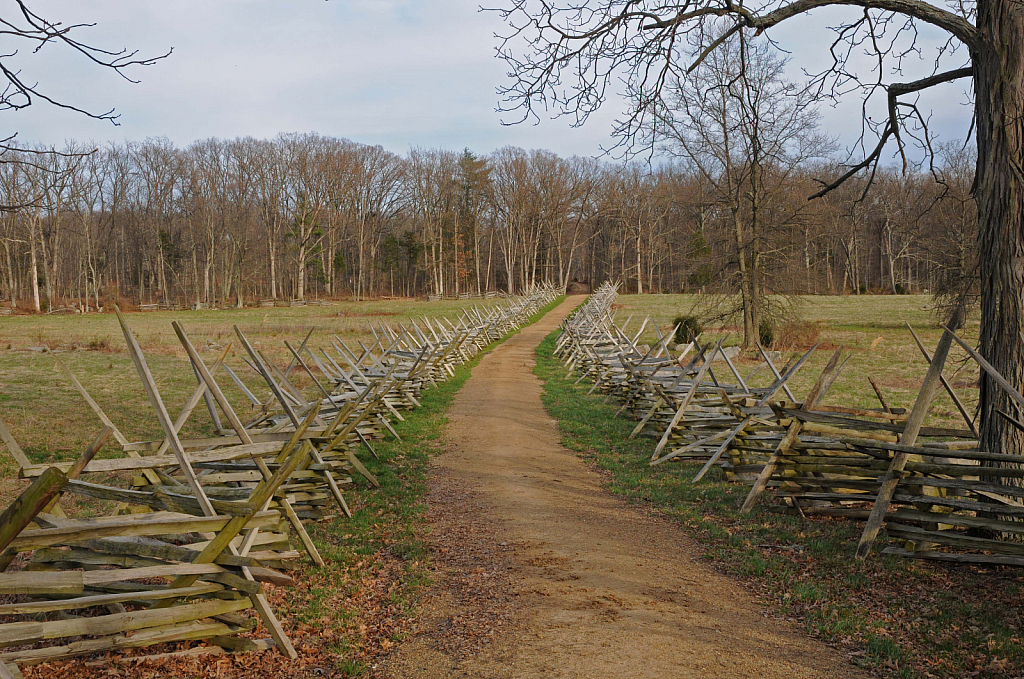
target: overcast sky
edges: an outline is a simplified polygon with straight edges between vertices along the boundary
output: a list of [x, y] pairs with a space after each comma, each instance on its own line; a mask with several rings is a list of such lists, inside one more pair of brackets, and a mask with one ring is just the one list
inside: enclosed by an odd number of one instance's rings
[[[468, 147], [483, 154], [505, 145], [550, 149], [562, 155], [595, 155], [610, 144], [611, 121], [622, 111], [622, 102], [613, 100], [582, 128], [571, 128], [568, 119], [543, 120], [539, 125], [502, 126], [495, 88], [505, 83], [506, 66], [493, 55], [502, 23], [497, 13], [478, 11], [478, 0], [49, 0], [30, 3], [34, 10], [51, 20], [96, 22], [98, 26], [78, 32], [78, 39], [109, 48], [127, 46], [149, 56], [174, 48], [169, 58], [131, 73], [141, 81], [134, 85], [63, 50], [50, 48], [29, 57], [23, 45], [17, 63], [26, 82], [38, 82], [45, 93], [94, 111], [117, 108], [120, 127], [40, 103], [22, 111], [0, 113], [0, 132], [19, 132], [19, 140], [58, 143], [70, 138], [101, 142], [164, 136], [181, 145], [207, 137], [274, 136], [281, 132], [317, 132], [382, 146], [401, 153], [414, 146]], [[771, 35], [793, 53], [792, 76], [799, 77], [801, 66], [818, 67], [826, 57], [836, 14], [817, 15], [782, 26]], [[934, 112], [934, 126], [944, 139], [962, 138], [970, 122], [961, 81], [930, 97], [924, 104]], [[837, 109], [823, 109], [824, 128], [850, 144], [859, 128], [860, 111], [854, 101]], [[0, 50], [9, 51], [13, 44], [0, 39]], [[856, 17], [856, 8], [835, 11]], [[925, 33], [926, 40], [941, 37]]]

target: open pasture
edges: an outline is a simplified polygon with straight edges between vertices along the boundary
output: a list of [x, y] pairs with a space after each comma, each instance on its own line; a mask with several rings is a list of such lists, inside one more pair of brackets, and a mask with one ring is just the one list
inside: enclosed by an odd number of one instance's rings
[[[929, 351], [933, 351], [942, 333], [932, 298], [927, 295], [846, 296], [804, 296], [796, 298], [794, 306], [797, 317], [776, 327], [775, 349], [783, 353], [783, 364], [795, 352], [803, 353], [819, 341], [820, 346], [789, 384], [798, 400], [808, 391], [836, 348], [842, 346], [852, 353], [850, 360], [824, 400], [823, 404], [876, 409], [881, 405], [868, 379], [873, 378], [890, 407], [912, 408], [928, 366], [905, 323], [910, 323]], [[626, 331], [637, 331], [645, 316], [649, 315], [663, 333], [671, 331], [674, 317], [689, 314], [697, 300], [695, 295], [621, 295], [617, 300], [617, 322], [623, 322], [631, 313], [634, 317]], [[978, 368], [962, 349], [954, 345], [944, 374], [972, 415], [977, 402]], [[962, 427], [963, 420], [949, 397], [941, 388], [930, 411], [928, 426]], [[738, 346], [742, 340], [742, 318], [735, 318], [720, 326], [705, 325], [702, 344], [729, 335], [723, 346]], [[746, 376], [762, 362], [755, 349], [744, 353], [736, 366]], [[973, 316], [959, 334], [969, 339], [977, 337], [978, 321]], [[772, 375], [762, 369], [751, 381], [752, 386], [767, 386]], [[641, 341], [648, 343], [656, 341], [654, 329], [647, 329]], [[723, 364], [722, 373], [729, 373]]]
[[[103, 426], [44, 347], [56, 353], [129, 440], [148, 440], [161, 437], [161, 430], [137, 375], [114, 313], [79, 315], [19, 315], [0, 319], [0, 416], [32, 461], [39, 463], [77, 458]], [[252, 343], [283, 369], [291, 358], [284, 341], [297, 348], [311, 328], [317, 328], [308, 345], [316, 350], [321, 346], [334, 353], [330, 341], [335, 334], [356, 352], [360, 341], [370, 345], [374, 340], [369, 324], [383, 322], [395, 327], [421, 321], [422, 316], [456, 318], [463, 308], [488, 307], [502, 302], [498, 299], [431, 302], [396, 300], [365, 302], [342, 302], [321, 306], [131, 313], [125, 315], [146, 356], [168, 410], [178, 412], [196, 387], [185, 353], [170, 325], [178, 320], [209, 364], [231, 343], [226, 362], [259, 398], [269, 395], [262, 379], [247, 365], [232, 326], [238, 325]], [[16, 467], [5, 451], [0, 454], [0, 503], [7, 503], [21, 485], [16, 479]], [[183, 436], [205, 436], [213, 434], [212, 424], [202, 403], [183, 429]], [[223, 378], [224, 391], [240, 414], [251, 413], [251, 403], [229, 379]], [[316, 393], [316, 385], [299, 369], [289, 378], [310, 397]], [[108, 443], [100, 458], [117, 447]]]

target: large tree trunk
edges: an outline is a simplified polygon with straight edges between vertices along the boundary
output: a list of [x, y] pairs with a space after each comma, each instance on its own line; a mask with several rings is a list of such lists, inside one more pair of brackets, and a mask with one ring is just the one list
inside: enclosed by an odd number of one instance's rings
[[10, 307], [14, 309], [17, 305], [17, 293], [15, 277], [11, 254], [10, 243], [8, 240], [4, 240], [5, 253], [6, 257], [9, 292]]
[[480, 226], [478, 221], [474, 219], [473, 228], [474, 254], [477, 295], [483, 295], [483, 289], [481, 283], [481, 271], [480, 248]]
[[51, 262], [56, 259], [56, 253], [51, 253], [50, 249], [47, 244], [45, 235], [41, 230], [40, 247], [43, 257], [42, 265], [45, 278], [46, 296], [49, 311], [54, 310], [54, 279], [53, 270], [55, 270], [55, 265], [51, 266]]
[[[1024, 391], [1024, 281], [1024, 161], [1024, 41], [1024, 7], [1012, 0], [979, 0], [977, 26], [985, 44], [972, 55], [974, 67], [978, 158], [975, 192], [978, 207], [981, 308], [980, 352], [1019, 391]], [[1016, 455], [1024, 452], [1024, 436], [995, 411], [1014, 412], [1010, 400], [994, 381], [982, 372], [980, 386], [981, 450]]]
[[756, 302], [746, 248], [745, 237], [741, 214], [735, 206], [732, 211], [734, 234], [740, 277], [740, 286], [744, 333], [742, 345], [745, 348], [753, 346], [759, 340], [757, 321], [755, 311]]
[[[33, 298], [33, 307], [36, 312], [41, 312], [41, 305], [38, 281], [38, 265], [37, 254], [36, 231], [34, 228], [30, 228], [29, 236], [30, 244], [30, 288]], [[34, 225], [34, 222], [29, 223]]]
[[269, 237], [268, 242], [269, 253], [271, 298], [275, 300], [277, 299], [277, 282], [276, 259], [276, 254], [273, 240]]
[[642, 267], [642, 260], [641, 227], [640, 220], [638, 217], [635, 243], [637, 275], [637, 294], [643, 294]]
[[299, 245], [298, 254], [297, 272], [296, 273], [297, 279], [296, 298], [299, 300], [304, 300], [305, 290], [305, 276], [306, 254], [306, 249], [305, 242]]

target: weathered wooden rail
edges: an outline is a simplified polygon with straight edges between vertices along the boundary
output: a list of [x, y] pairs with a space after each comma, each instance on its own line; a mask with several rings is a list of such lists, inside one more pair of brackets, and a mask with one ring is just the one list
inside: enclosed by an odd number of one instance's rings
[[[317, 565], [324, 562], [304, 525], [341, 513], [352, 516], [344, 494], [358, 476], [374, 487], [378, 481], [358, 457], [364, 452], [374, 455], [373, 441], [397, 435], [391, 422], [419, 405], [422, 391], [450, 378], [458, 366], [516, 328], [559, 294], [554, 288], [542, 287], [487, 308], [469, 308], [456, 319], [425, 319], [394, 327], [382, 323], [369, 328], [376, 341], [353, 348], [337, 337], [315, 337], [312, 331], [300, 342], [284, 342], [292, 360], [282, 369], [235, 327], [247, 366], [228, 366], [229, 346], [211, 360], [202, 357], [180, 322], [172, 323], [198, 385], [176, 418], [168, 412], [142, 350], [123, 315], [118, 317], [137, 373], [163, 431], [162, 440], [129, 441], [67, 366], [54, 355], [54, 360], [99, 419], [100, 435], [76, 461], [49, 465], [33, 464], [1, 421], [0, 440], [31, 485], [0, 516], [0, 595], [8, 595], [0, 606], [0, 669], [17, 677], [19, 665], [179, 641], [206, 640], [213, 652], [275, 648], [294, 658], [296, 653], [263, 593], [264, 582], [284, 586], [292, 583], [288, 572], [304, 554]], [[68, 517], [59, 500], [65, 494], [112, 502], [117, 508], [108, 516]], [[182, 427], [202, 409], [209, 415], [215, 434], [205, 438], [181, 438]], [[259, 641], [246, 635], [256, 624], [246, 611], [254, 611], [273, 638]], [[225, 390], [252, 403], [251, 414], [237, 411]], [[95, 459], [96, 453], [109, 444], [118, 446], [123, 457]], [[309, 379], [304, 389], [296, 385], [299, 371]], [[131, 479], [124, 487], [115, 485], [118, 478]]]
[[[775, 377], [767, 388], [753, 388], [721, 348], [721, 342], [703, 346], [698, 340], [674, 351], [669, 348], [674, 331], [664, 335], [655, 327], [658, 339], [652, 348], [637, 344], [649, 321], [632, 334], [616, 324], [611, 308], [617, 293], [613, 285], [602, 286], [562, 327], [555, 354], [595, 390], [621, 402], [620, 411], [639, 421], [632, 435], [654, 438], [651, 465], [677, 460], [703, 463], [692, 481], [699, 482], [711, 468], [720, 467], [727, 479], [752, 485], [742, 509], [745, 513], [767, 496], [771, 510], [808, 517], [827, 516], [866, 521], [857, 556], [866, 558], [881, 527], [906, 545], [884, 549], [903, 556], [956, 562], [1024, 566], [1024, 470], [1020, 469], [1021, 451], [979, 451], [975, 424], [942, 371], [952, 344], [959, 344], [1022, 407], [1024, 399], [963, 340], [947, 329], [933, 354], [912, 334], [929, 369], [912, 411], [889, 407], [877, 387], [881, 408], [870, 409], [823, 405], [823, 400], [845, 365], [842, 349], [836, 351], [803, 401], [797, 400], [786, 385], [815, 350], [794, 357], [780, 371], [763, 349], [758, 371], [768, 370]], [[946, 389], [964, 420], [963, 428], [924, 426], [937, 389]]]

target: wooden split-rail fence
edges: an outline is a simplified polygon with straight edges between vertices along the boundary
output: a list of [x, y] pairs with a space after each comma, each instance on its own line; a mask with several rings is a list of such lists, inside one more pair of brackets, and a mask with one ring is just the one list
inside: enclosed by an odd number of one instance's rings
[[[929, 351], [911, 327], [909, 331], [929, 368], [912, 410], [890, 407], [872, 380], [881, 407], [873, 409], [823, 405], [824, 399], [848, 360], [841, 348], [833, 354], [807, 394], [798, 400], [788, 385], [817, 348], [795, 355], [781, 368], [763, 348], [757, 347], [761, 363], [744, 377], [719, 342], [672, 347], [675, 330], [663, 335], [656, 326], [657, 341], [652, 347], [637, 344], [650, 323], [646, 319], [632, 332], [617, 324], [612, 308], [617, 287], [606, 283], [563, 323], [555, 353], [581, 381], [592, 382], [591, 392], [603, 393], [622, 404], [616, 417], [626, 413], [638, 422], [631, 435], [652, 437], [651, 466], [675, 460], [701, 464], [692, 481], [697, 484], [711, 469], [720, 468], [726, 479], [752, 486], [741, 510], [747, 512], [766, 497], [772, 511], [798, 515], [840, 517], [865, 522], [856, 555], [866, 559], [882, 527], [900, 546], [885, 547], [884, 552], [915, 558], [1024, 567], [1024, 475], [1019, 451], [981, 451], [975, 421], [943, 372], [951, 347], [958, 344], [1021, 407], [1024, 398], [964, 340], [947, 327], [934, 351]], [[940, 389], [950, 396], [964, 420], [959, 428], [925, 426], [930, 407]], [[754, 372], [772, 376], [768, 387], [749, 386]], [[1014, 413], [1000, 413], [1023, 431], [1024, 425]]]
[[[190, 640], [205, 640], [211, 653], [275, 648], [293, 658], [297, 654], [263, 592], [264, 582], [287, 587], [293, 581], [288, 572], [304, 555], [317, 565], [325, 563], [304, 525], [339, 514], [352, 515], [344, 495], [358, 475], [373, 487], [378, 481], [359, 458], [363, 450], [375, 456], [373, 441], [398, 435], [391, 423], [419, 405], [423, 391], [453, 376], [456, 367], [515, 329], [560, 293], [555, 288], [539, 287], [491, 306], [466, 308], [456, 319], [421, 319], [393, 327], [383, 323], [370, 327], [374, 342], [349, 344], [337, 336], [319, 337], [311, 330], [300, 342], [284, 342], [291, 360], [284, 368], [276, 364], [236, 326], [235, 331], [246, 365], [228, 366], [229, 346], [212, 359], [204, 359], [180, 322], [171, 325], [187, 356], [198, 385], [180, 413], [172, 417], [128, 321], [118, 314], [128, 350], [164, 436], [159, 440], [129, 441], [67, 365], [54, 354], [54, 360], [97, 417], [99, 434], [74, 462], [34, 465], [1, 421], [0, 440], [31, 485], [0, 515], [0, 652], [0, 676], [18, 676], [20, 665]], [[67, 494], [106, 501], [117, 508], [105, 516], [67, 516], [60, 499]], [[202, 408], [211, 418], [215, 436], [184, 439], [181, 428]], [[245, 415], [231, 405], [239, 391], [253, 406]], [[94, 458], [106, 444], [116, 445], [124, 456]], [[272, 638], [251, 639], [256, 623], [254, 611]], [[300, 371], [313, 383], [304, 390], [295, 385]], [[123, 476], [132, 479], [126, 488], [114, 484]]]

